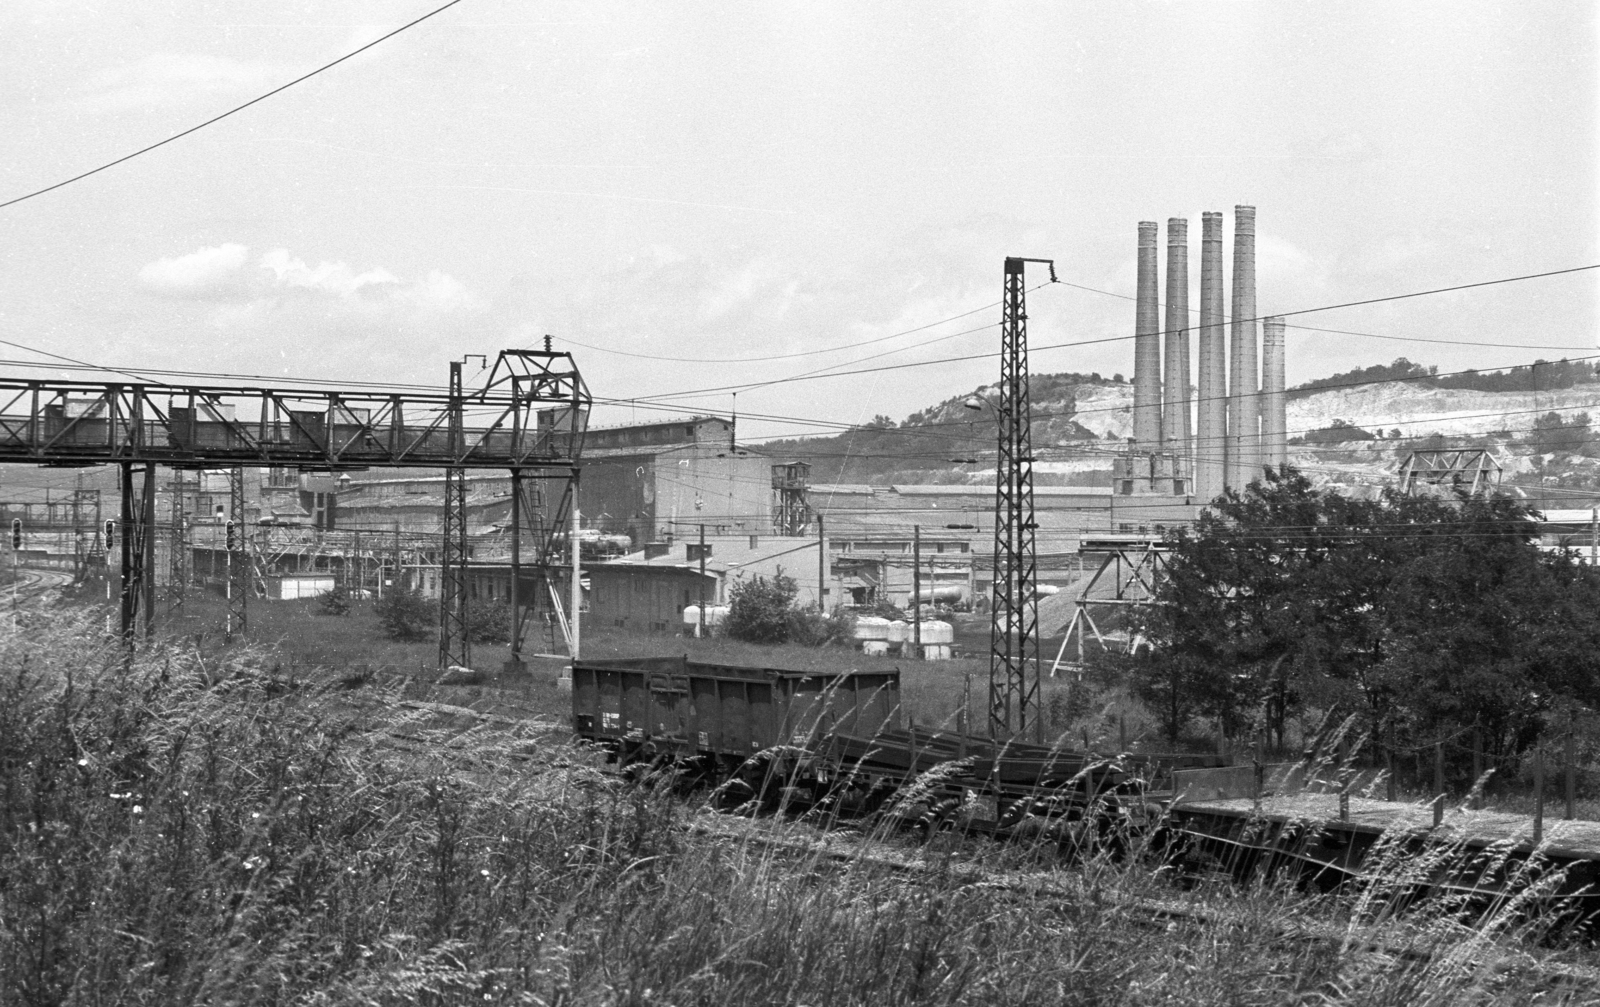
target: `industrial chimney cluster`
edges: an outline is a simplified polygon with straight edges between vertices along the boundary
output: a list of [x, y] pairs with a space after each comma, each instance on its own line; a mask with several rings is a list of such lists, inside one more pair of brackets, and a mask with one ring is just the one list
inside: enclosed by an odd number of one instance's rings
[[1258, 340], [1255, 274], [1255, 208], [1236, 205], [1234, 215], [1233, 273], [1231, 326], [1224, 325], [1223, 213], [1207, 211], [1202, 218], [1197, 375], [1191, 375], [1187, 219], [1170, 218], [1167, 227], [1166, 302], [1163, 320], [1158, 272], [1159, 224], [1139, 222], [1134, 374], [1133, 433], [1129, 451], [1116, 462], [1116, 493], [1192, 496], [1208, 501], [1228, 489], [1242, 489], [1268, 465], [1279, 468], [1286, 463], [1284, 322], [1276, 317], [1263, 319]]

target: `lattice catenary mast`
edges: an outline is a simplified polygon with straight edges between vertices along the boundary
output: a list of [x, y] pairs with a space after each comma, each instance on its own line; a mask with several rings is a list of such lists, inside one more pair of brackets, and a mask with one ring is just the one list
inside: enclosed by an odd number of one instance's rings
[[1025, 262], [1047, 263], [1054, 283], [1056, 279], [1052, 260], [1007, 257], [1004, 267], [1000, 399], [996, 407], [998, 426], [993, 589], [992, 597], [989, 734], [997, 738], [1025, 737], [1030, 729], [1036, 741], [1042, 741], [1042, 720], [1040, 716], [1036, 548], [1024, 276]]

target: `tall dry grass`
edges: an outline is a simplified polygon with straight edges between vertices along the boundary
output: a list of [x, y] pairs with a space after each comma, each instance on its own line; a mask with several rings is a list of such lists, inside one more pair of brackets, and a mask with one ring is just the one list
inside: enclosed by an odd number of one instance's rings
[[[337, 691], [319, 692], [273, 679], [248, 652], [216, 667], [180, 647], [154, 647], [129, 661], [90, 624], [58, 615], [0, 639], [0, 1004], [1039, 1004], [1530, 1003], [1540, 987], [1511, 965], [1527, 954], [1500, 932], [1476, 942], [1471, 955], [1442, 956], [1466, 933], [1453, 917], [1369, 923], [1335, 905], [1286, 892], [1209, 887], [1189, 896], [1182, 913], [1151, 917], [1149, 901], [1180, 899], [1165, 873], [1089, 845], [1068, 864], [1044, 848], [988, 848], [985, 878], [1029, 877], [1029, 885], [980, 880], [957, 858], [914, 849], [915, 873], [864, 852], [843, 855], [766, 841], [782, 823], [751, 822], [743, 831], [709, 836], [688, 827], [694, 810], [664, 787], [625, 786], [547, 727], [470, 731], [440, 748], [418, 747], [421, 713], [384, 702], [352, 708]], [[1554, 991], [1538, 1002], [1594, 1002], [1580, 991]]]

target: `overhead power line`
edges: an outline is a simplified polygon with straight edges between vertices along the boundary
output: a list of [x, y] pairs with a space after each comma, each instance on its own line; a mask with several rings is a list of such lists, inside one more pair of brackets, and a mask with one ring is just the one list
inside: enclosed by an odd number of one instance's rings
[[149, 152], [222, 120], [325, 71], [391, 38], [463, 1], [450, 0], [442, 5], [417, 18], [342, 56], [276, 88], [178, 133], [94, 168], [53, 184], [0, 203], [1, 209], [47, 193], [84, 179]]
[[[914, 361], [850, 370], [827, 370], [762, 381], [748, 382], [639, 397], [635, 401], [658, 400], [733, 391], [740, 391], [804, 380], [848, 376], [985, 359], [997, 356], [998, 352], [984, 352], [925, 361]], [[1600, 263], [1582, 266], [1495, 279], [1281, 312], [1238, 321], [1262, 321], [1269, 317], [1280, 318], [1407, 299], [1600, 269]], [[1032, 352], [1038, 352], [1134, 340], [1134, 333], [1116, 336], [1032, 346]], [[1500, 345], [1508, 349], [1530, 348], [1511, 343], [1478, 345]], [[1582, 347], [1561, 347], [1565, 349], [1578, 349]]]

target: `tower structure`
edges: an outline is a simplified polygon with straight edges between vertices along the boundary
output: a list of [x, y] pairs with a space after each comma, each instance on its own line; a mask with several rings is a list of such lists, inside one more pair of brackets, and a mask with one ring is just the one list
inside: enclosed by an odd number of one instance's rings
[[[454, 665], [470, 667], [470, 646], [467, 609], [468, 599], [466, 562], [468, 549], [466, 504], [467, 500], [466, 471], [463, 466], [450, 466], [445, 475], [441, 549], [440, 590], [441, 613], [439, 641], [439, 667], [443, 669]], [[462, 384], [462, 361], [453, 361], [450, 365], [448, 432], [452, 457], [460, 457], [464, 450], [464, 398]]]
[[[1191, 454], [1191, 423], [1187, 256], [1187, 219], [1169, 218], [1167, 225], [1166, 307], [1164, 329], [1164, 392], [1163, 431], [1168, 452], [1186, 460]], [[1192, 473], [1192, 464], [1180, 468]], [[1181, 494], [1182, 490], [1175, 485], [1174, 491]]]
[[1043, 740], [1040, 704], [1034, 497], [1024, 275], [1026, 261], [1047, 263], [1055, 282], [1054, 261], [1008, 257], [1004, 265], [1000, 399], [996, 407], [998, 426], [989, 705], [989, 734], [1001, 740], [1032, 734], [1035, 741]]
[[1200, 307], [1198, 349], [1196, 441], [1194, 446], [1196, 491], [1201, 500], [1208, 502], [1223, 492], [1225, 485], [1227, 422], [1226, 342], [1223, 326], [1224, 303], [1223, 246], [1223, 213], [1206, 211], [1202, 216]]
[[1229, 387], [1227, 485], [1241, 491], [1260, 474], [1259, 394], [1260, 390], [1255, 285], [1255, 210], [1253, 206], [1237, 205], [1234, 210], [1233, 284]]
[[1155, 452], [1162, 447], [1161, 326], [1158, 277], [1158, 223], [1144, 220], [1138, 224], [1133, 424], [1136, 451]]
[[1262, 411], [1261, 415], [1262, 463], [1280, 471], [1287, 461], [1285, 340], [1285, 322], [1281, 316], [1264, 318], [1262, 325]]

